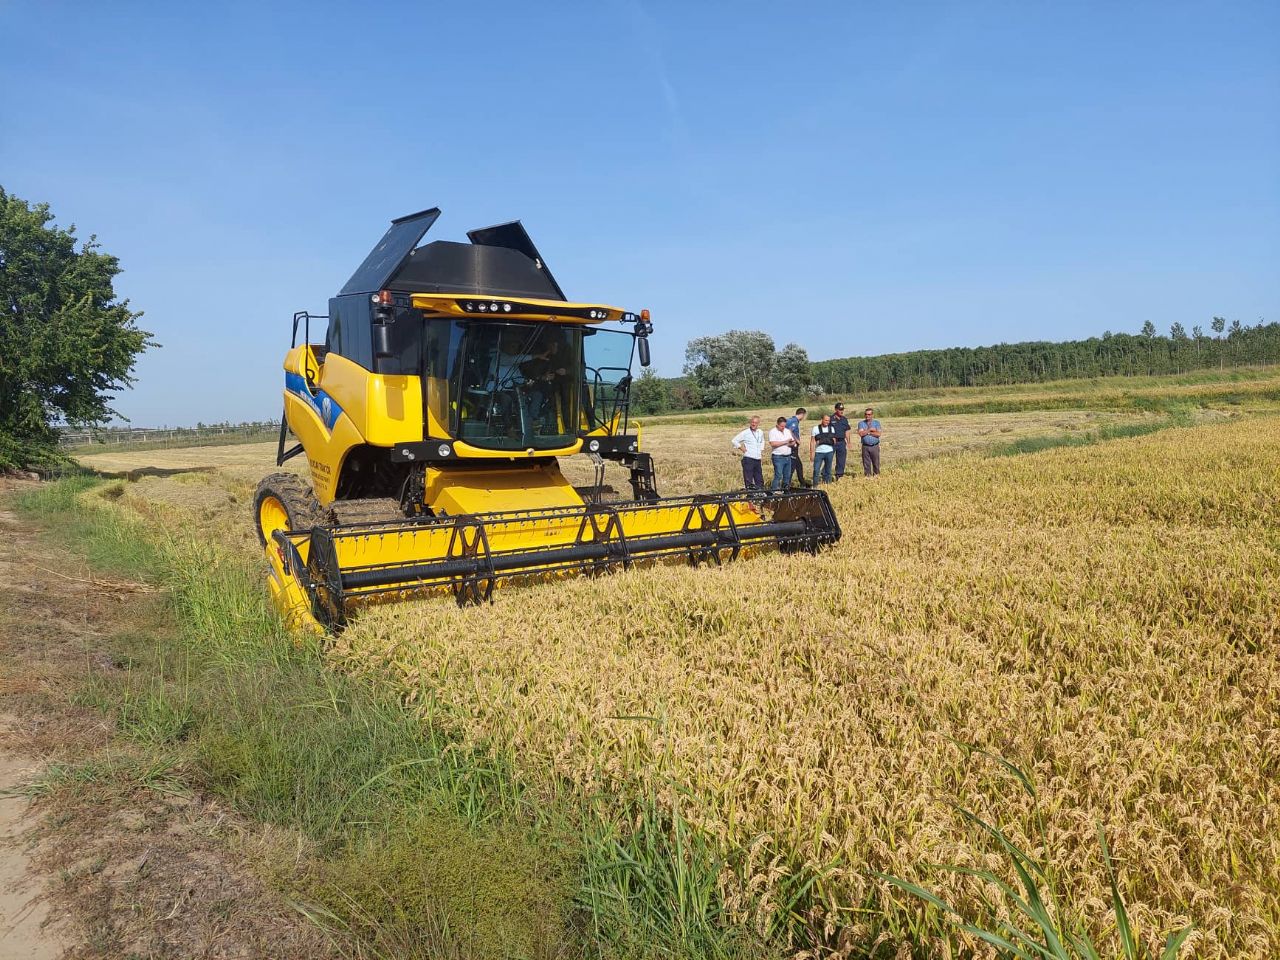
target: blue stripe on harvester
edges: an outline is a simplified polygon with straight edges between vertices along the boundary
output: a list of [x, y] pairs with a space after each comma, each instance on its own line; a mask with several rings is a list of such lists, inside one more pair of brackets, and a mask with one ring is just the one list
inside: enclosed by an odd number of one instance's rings
[[331, 431], [338, 418], [343, 412], [338, 403], [323, 390], [317, 389], [313, 395], [307, 388], [306, 382], [303, 376], [294, 372], [286, 372], [285, 379], [285, 386], [287, 391], [293, 393], [312, 408], [324, 423], [327, 429]]

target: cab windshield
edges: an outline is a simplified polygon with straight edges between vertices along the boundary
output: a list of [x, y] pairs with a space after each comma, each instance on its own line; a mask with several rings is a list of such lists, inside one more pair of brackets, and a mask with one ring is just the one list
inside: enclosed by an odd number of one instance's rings
[[579, 403], [582, 363], [582, 330], [579, 326], [554, 323], [495, 323], [470, 321], [462, 325], [449, 377], [452, 434], [458, 439], [482, 448], [505, 450], [552, 449], [568, 446], [578, 439]]

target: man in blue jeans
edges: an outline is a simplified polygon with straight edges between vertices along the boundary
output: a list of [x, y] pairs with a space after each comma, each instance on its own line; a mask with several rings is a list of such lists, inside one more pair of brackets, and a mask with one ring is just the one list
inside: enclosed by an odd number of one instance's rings
[[768, 439], [772, 457], [773, 474], [771, 490], [776, 491], [789, 489], [792, 469], [792, 454], [793, 436], [787, 425], [786, 417], [778, 417], [774, 428], [769, 431]]
[[[802, 456], [800, 445], [801, 429], [800, 425], [808, 413], [804, 407], [798, 407], [794, 416], [785, 419], [785, 425], [791, 432], [794, 442], [791, 449], [792, 462], [791, 477], [795, 479], [800, 487], [807, 487], [811, 485], [805, 481]], [[790, 486], [790, 481], [788, 481], [788, 489]]]
[[880, 448], [881, 426], [880, 421], [874, 418], [873, 408], [868, 407], [865, 411], [863, 420], [858, 422], [857, 427], [858, 434], [861, 439], [862, 460], [865, 476], [870, 477], [880, 475]]
[[836, 446], [835, 432], [829, 415], [824, 414], [819, 424], [813, 428], [810, 447], [813, 464], [813, 486], [832, 482], [832, 464]]

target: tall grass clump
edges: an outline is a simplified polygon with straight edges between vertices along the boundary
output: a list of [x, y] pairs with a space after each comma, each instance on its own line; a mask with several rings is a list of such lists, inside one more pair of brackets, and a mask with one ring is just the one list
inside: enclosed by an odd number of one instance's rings
[[[1144, 942], [1131, 921], [1117, 882], [1116, 868], [1102, 826], [1097, 827], [1103, 868], [1108, 882], [1114, 926], [1109, 945], [1100, 946], [1065, 890], [1071, 885], [1055, 875], [1052, 867], [1009, 839], [1005, 832], [961, 805], [955, 809], [1004, 859], [1011, 881], [992, 870], [943, 864], [934, 869], [982, 881], [989, 891], [982, 899], [980, 915], [968, 916], [927, 889], [904, 878], [876, 872], [873, 876], [933, 907], [961, 933], [993, 949], [1002, 960], [1100, 960], [1104, 955], [1122, 960], [1177, 960], [1192, 928], [1188, 925], [1167, 934], [1158, 953]], [[1034, 818], [1039, 849], [1047, 854], [1048, 839], [1033, 780], [1015, 764], [969, 744], [958, 744], [972, 754], [985, 754], [1006, 769], [1035, 804]]]
[[1189, 426], [1192, 418], [1191, 410], [1184, 405], [1163, 405], [1159, 411], [1166, 415], [1160, 419], [1130, 423], [1104, 424], [1095, 430], [1064, 434], [1028, 436], [1006, 444], [997, 446], [988, 451], [988, 456], [1011, 456], [1042, 451], [1059, 447], [1071, 447], [1086, 446], [1107, 441], [1144, 436], [1174, 427]]

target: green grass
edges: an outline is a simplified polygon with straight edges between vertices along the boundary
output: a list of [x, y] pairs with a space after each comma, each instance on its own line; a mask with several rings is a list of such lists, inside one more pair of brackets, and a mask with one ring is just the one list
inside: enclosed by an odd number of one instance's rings
[[1036, 452], [1054, 448], [1087, 446], [1106, 441], [1147, 435], [1174, 427], [1191, 425], [1192, 420], [1190, 410], [1184, 407], [1170, 407], [1166, 419], [1125, 424], [1106, 424], [1097, 429], [1078, 433], [1040, 435], [1025, 437], [990, 449], [986, 455], [993, 457], [1009, 456]]
[[188, 795], [190, 791], [180, 772], [181, 759], [172, 753], [160, 752], [142, 755], [109, 751], [84, 761], [72, 763], [52, 763], [45, 767], [38, 776], [6, 794], [38, 798], [65, 788], [87, 788], [115, 794], [129, 793], [136, 789], [147, 789], [161, 794]]
[[202, 542], [159, 538], [152, 529], [99, 501], [120, 487], [80, 478], [44, 485], [18, 498], [16, 506], [104, 573], [163, 585], [145, 625], [116, 639], [115, 661], [131, 668], [98, 675], [76, 697], [115, 718], [117, 732], [135, 754], [127, 763], [94, 761], [48, 775], [42, 789], [93, 782], [114, 773], [178, 790], [175, 779], [217, 795], [251, 818], [301, 832], [315, 852], [301, 870], [285, 865], [271, 880], [309, 917], [355, 944], [363, 957], [756, 957], [768, 954], [757, 938], [726, 921], [716, 885], [722, 856], [679, 817], [641, 795], [630, 818], [606, 819], [590, 798], [535, 795], [519, 781], [506, 757], [414, 719], [387, 689], [330, 671], [317, 644], [285, 633], [268, 603], [257, 569]]

